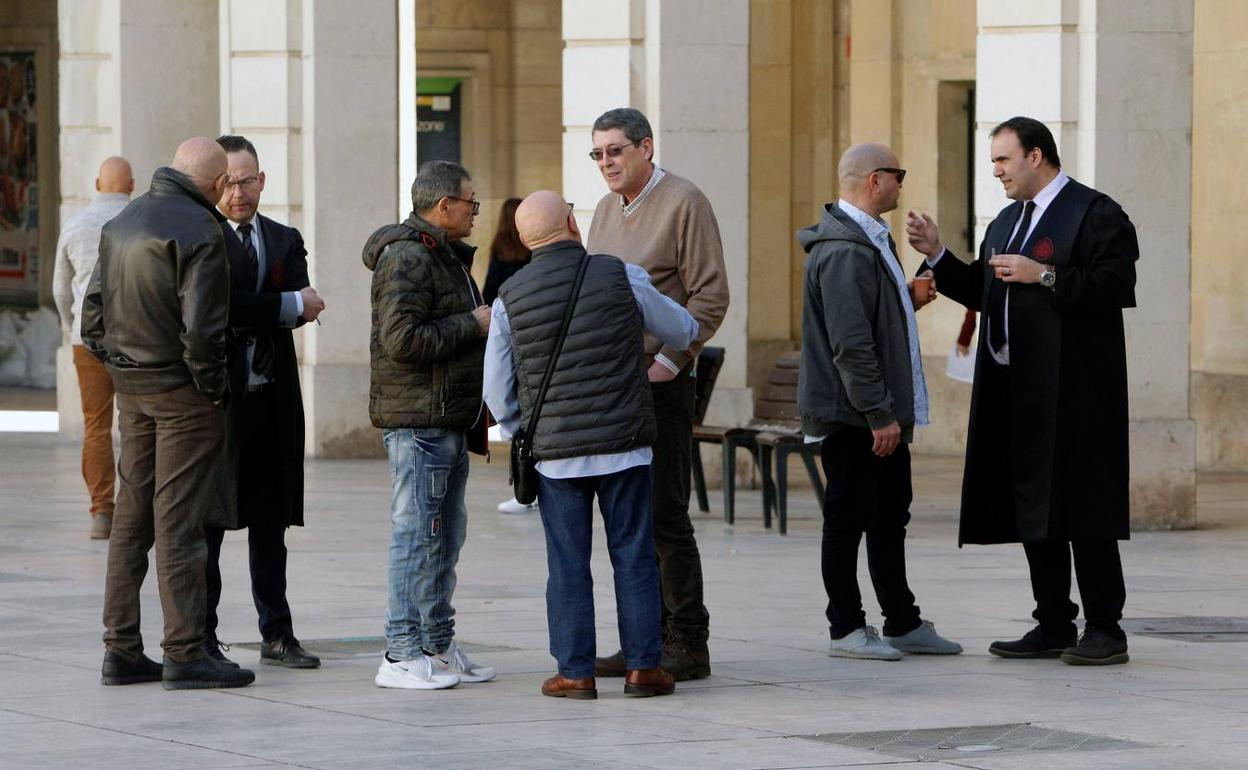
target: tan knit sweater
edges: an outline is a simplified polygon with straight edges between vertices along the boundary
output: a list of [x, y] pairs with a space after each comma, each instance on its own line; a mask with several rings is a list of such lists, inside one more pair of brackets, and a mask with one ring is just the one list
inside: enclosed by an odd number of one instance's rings
[[663, 345], [651, 335], [646, 335], [645, 348], [648, 358], [659, 352], [683, 370], [721, 324], [729, 304], [729, 290], [718, 226], [709, 201], [694, 184], [665, 170], [665, 175], [626, 218], [623, 214], [620, 194], [608, 193], [598, 204], [591, 224], [588, 248], [590, 253], [610, 254], [646, 269], [655, 288], [685, 307], [699, 324], [698, 335], [689, 350], [675, 350]]

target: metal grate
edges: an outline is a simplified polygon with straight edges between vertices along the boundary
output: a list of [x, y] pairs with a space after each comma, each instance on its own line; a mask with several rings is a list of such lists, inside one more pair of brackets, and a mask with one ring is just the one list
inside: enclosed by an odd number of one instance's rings
[[[368, 636], [331, 639], [321, 639], [301, 640], [300, 643], [307, 651], [324, 659], [349, 659], [361, 657], [372, 657], [382, 654], [386, 649], [386, 639], [380, 636]], [[460, 647], [467, 653], [476, 653], [483, 654], [513, 650], [517, 648], [495, 645], [474, 644], [470, 642], [459, 641]], [[261, 642], [231, 643], [238, 648], [258, 650]]]
[[1122, 740], [1110, 737], [1053, 729], [1025, 723], [867, 732], [814, 734], [797, 737], [905, 758], [923, 760], [939, 760], [990, 752], [1078, 752], [1146, 748], [1147, 744]]
[[1248, 618], [1236, 617], [1210, 617], [1195, 616], [1189, 617], [1135, 618], [1121, 620], [1121, 627], [1129, 634], [1189, 642], [1248, 642]]

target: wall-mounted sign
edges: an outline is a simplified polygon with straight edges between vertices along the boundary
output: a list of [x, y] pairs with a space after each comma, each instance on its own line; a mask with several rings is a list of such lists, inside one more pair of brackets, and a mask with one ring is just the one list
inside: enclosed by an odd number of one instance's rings
[[36, 304], [38, 296], [38, 173], [36, 145], [36, 127], [35, 53], [31, 51], [0, 51], [0, 303]]
[[417, 158], [420, 163], [430, 160], [447, 160], [462, 163], [461, 125], [462, 111], [462, 84], [460, 78], [426, 77], [417, 77]]

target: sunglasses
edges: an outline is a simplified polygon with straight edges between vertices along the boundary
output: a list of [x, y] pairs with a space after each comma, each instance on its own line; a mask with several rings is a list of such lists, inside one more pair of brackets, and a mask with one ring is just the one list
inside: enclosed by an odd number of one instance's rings
[[890, 173], [896, 176], [898, 184], [904, 183], [903, 182], [907, 172], [905, 169], [897, 168], [882, 167], [874, 169], [872, 173], [883, 172]]
[[591, 159], [597, 162], [602, 160], [604, 156], [611, 158], [615, 158], [621, 155], [625, 148], [632, 146], [636, 146], [636, 142], [631, 142], [626, 144], [618, 146], [614, 145], [608, 146], [605, 150], [597, 148], [591, 150], [588, 154]]

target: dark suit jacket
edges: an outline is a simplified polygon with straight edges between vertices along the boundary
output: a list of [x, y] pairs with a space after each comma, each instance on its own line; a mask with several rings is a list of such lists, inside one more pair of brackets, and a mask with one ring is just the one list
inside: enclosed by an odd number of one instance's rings
[[[228, 405], [224, 481], [231, 502], [223, 519], [210, 521], [209, 525], [230, 529], [244, 528], [259, 517], [288, 526], [303, 526], [304, 416], [292, 330], [279, 325], [283, 293], [309, 286], [306, 252], [299, 232], [259, 214], [257, 220], [265, 254], [265, 275], [258, 291], [256, 287], [256, 275], [232, 226], [225, 224], [231, 273], [229, 368], [231, 395]], [[248, 391], [247, 344], [251, 337], [263, 337], [273, 348], [273, 365], [269, 373], [271, 382], [258, 394]]]

